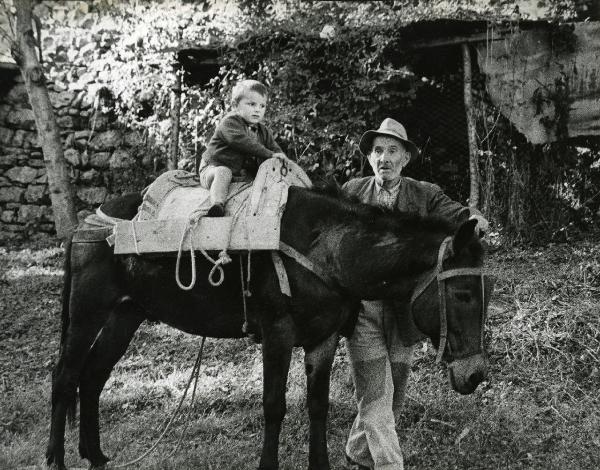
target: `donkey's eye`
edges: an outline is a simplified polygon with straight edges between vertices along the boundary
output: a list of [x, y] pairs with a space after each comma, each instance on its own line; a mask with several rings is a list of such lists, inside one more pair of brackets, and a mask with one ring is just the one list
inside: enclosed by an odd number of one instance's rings
[[468, 292], [456, 292], [454, 295], [455, 299], [462, 302], [470, 302], [472, 297], [471, 298], [471, 294]]

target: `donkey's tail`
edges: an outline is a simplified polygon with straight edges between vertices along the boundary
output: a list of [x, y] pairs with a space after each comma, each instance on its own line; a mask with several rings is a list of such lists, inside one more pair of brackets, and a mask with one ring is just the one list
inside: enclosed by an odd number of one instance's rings
[[63, 267], [64, 271], [62, 297], [62, 311], [61, 320], [62, 324], [61, 333], [61, 339], [60, 343], [61, 349], [65, 342], [67, 337], [67, 333], [70, 321], [70, 315], [69, 308], [71, 289], [71, 261], [72, 239], [68, 239], [65, 245], [65, 255]]
[[[69, 325], [70, 323], [70, 311], [71, 281], [71, 264], [72, 242], [72, 238], [69, 238], [65, 244], [65, 255], [63, 267], [64, 271], [62, 297], [61, 330], [61, 335], [59, 357], [59, 365], [56, 367], [60, 367], [62, 362], [62, 356], [67, 339]], [[77, 406], [77, 393], [74, 393], [71, 399], [67, 405], [67, 417], [71, 426], [73, 426], [75, 421]]]

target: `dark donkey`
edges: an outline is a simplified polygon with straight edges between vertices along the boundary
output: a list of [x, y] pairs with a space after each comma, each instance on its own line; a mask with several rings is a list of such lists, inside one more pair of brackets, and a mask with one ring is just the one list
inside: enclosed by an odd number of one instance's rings
[[[252, 258], [250, 315], [257, 319], [263, 347], [264, 390], [263, 399], [265, 427], [260, 469], [278, 469], [278, 448], [281, 425], [286, 409], [285, 392], [292, 347], [304, 347], [307, 381], [307, 404], [310, 422], [309, 469], [329, 469], [326, 436], [330, 373], [339, 333], [356, 319], [360, 299], [394, 299], [406, 303], [423, 275], [436, 270], [440, 246], [444, 245], [443, 268], [481, 268], [483, 261], [483, 251], [472, 221], [465, 223], [456, 231], [443, 221], [392, 213], [313, 190], [291, 187], [281, 226], [281, 239], [315, 264], [312, 271], [291, 257], [283, 256], [293, 297], [282, 296], [269, 252], [254, 252]], [[99, 396], [115, 364], [124, 353], [134, 333], [144, 319], [164, 322], [188, 333], [217, 338], [242, 338], [243, 315], [240, 274], [235, 262], [225, 266], [225, 282], [219, 287], [211, 287], [206, 279], [210, 264], [198, 264], [198, 281], [190, 292], [179, 290], [174, 279], [175, 259], [168, 257], [114, 256], [107, 243], [75, 241], [66, 250], [63, 322], [60, 356], [53, 375], [52, 398], [52, 419], [46, 462], [60, 469], [64, 468], [64, 438], [66, 414], [75, 407], [78, 388], [80, 398], [80, 455], [90, 461], [93, 467], [102, 467], [108, 460], [101, 450], [99, 436]], [[470, 275], [447, 279], [444, 291], [448, 348], [443, 347], [448, 362], [456, 365], [451, 380], [453, 388], [462, 393], [471, 393], [487, 373], [481, 341], [485, 306], [482, 290], [482, 277]], [[438, 283], [431, 282], [411, 305], [414, 324], [438, 346], [440, 339], [440, 320], [438, 302]], [[122, 218], [131, 218], [140, 202], [138, 197], [105, 204], [105, 213]], [[189, 264], [180, 271], [188, 272]], [[119, 206], [124, 201], [130, 205]]]

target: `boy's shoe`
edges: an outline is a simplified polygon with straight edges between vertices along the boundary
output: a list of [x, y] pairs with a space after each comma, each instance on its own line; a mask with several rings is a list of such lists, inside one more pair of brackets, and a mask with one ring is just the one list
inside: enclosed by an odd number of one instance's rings
[[346, 454], [345, 459], [346, 457], [345, 467], [344, 465], [344, 470], [371, 470], [370, 467], [357, 463]]
[[209, 209], [207, 213], [207, 217], [223, 217], [225, 214], [224, 207], [222, 204], [216, 203], [218, 204], [215, 204]]

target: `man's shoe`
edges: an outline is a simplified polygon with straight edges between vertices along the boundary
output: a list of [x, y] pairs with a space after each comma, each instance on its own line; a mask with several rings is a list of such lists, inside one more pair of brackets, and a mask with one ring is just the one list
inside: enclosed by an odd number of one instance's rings
[[216, 203], [218, 204], [215, 204], [209, 209], [207, 213], [207, 217], [223, 217], [225, 214], [224, 208], [222, 204]]
[[344, 469], [345, 470], [371, 470], [369, 466], [365, 466], [356, 462], [347, 455], [346, 456], [346, 463]]

